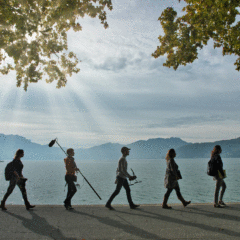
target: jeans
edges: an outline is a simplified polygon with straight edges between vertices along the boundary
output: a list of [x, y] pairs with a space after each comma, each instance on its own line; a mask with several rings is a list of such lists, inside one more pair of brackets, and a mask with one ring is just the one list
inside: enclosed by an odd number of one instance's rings
[[69, 175], [65, 175], [65, 181], [66, 181], [68, 186], [68, 190], [66, 198], [64, 202], [65, 205], [70, 205], [71, 207], [71, 200], [74, 195], [77, 191], [77, 189], [74, 182], [74, 177], [76, 176]]
[[216, 178], [216, 185], [215, 189], [214, 202], [216, 204], [218, 204], [218, 198], [220, 189], [222, 186], [222, 189], [220, 193], [220, 197], [219, 200], [222, 201], [224, 193], [226, 189], [226, 185], [223, 179], [219, 178]]
[[21, 179], [20, 178], [17, 182], [17, 178], [14, 176], [13, 176], [10, 181], [8, 189], [7, 188], [7, 193], [5, 195], [3, 199], [4, 204], [5, 203], [7, 199], [13, 191], [16, 185], [18, 185], [19, 188], [21, 192], [26, 206], [30, 205], [28, 201], [27, 196], [25, 185], [25, 181], [24, 181]]
[[107, 203], [107, 205], [111, 205], [111, 203], [113, 200], [119, 193], [123, 185], [124, 189], [125, 188], [128, 201], [130, 206], [134, 205], [132, 201], [131, 194], [131, 192], [127, 179], [122, 178], [118, 176], [117, 179], [117, 185], [115, 190], [109, 199]]

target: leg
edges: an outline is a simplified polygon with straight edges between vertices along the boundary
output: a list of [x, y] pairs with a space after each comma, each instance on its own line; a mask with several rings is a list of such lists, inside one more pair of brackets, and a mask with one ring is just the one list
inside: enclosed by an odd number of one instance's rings
[[77, 191], [75, 184], [71, 176], [70, 175], [66, 175], [65, 178], [66, 181], [68, 185], [68, 189], [67, 196], [64, 202], [65, 203], [65, 207], [71, 207], [71, 200], [74, 195]]
[[1, 206], [2, 210], [7, 210], [5, 206], [5, 203], [7, 199], [13, 191], [16, 185], [16, 179], [14, 178], [13, 177], [10, 181], [9, 186], [5, 195], [4, 196], [3, 200], [1, 202]]
[[128, 183], [127, 179], [124, 179], [123, 183], [123, 187], [125, 188], [128, 201], [129, 205], [130, 205], [130, 207], [134, 208], [135, 205], [132, 200], [131, 194], [131, 190]]
[[171, 207], [168, 206], [167, 203], [169, 197], [173, 189], [168, 188], [167, 192], [165, 193], [162, 205], [162, 208], [170, 209]]
[[214, 205], [218, 205], [218, 201], [219, 191], [222, 184], [222, 179], [218, 178], [216, 180], [216, 184], [214, 198]]
[[176, 188], [175, 189], [176, 193], [178, 198], [182, 203], [185, 208], [189, 203], [190, 205], [191, 201], [185, 201], [185, 200], [182, 195], [180, 191], [180, 188], [178, 187]]
[[36, 207], [34, 205], [30, 205], [29, 201], [28, 201], [26, 189], [25, 185], [25, 181], [24, 181], [20, 179], [17, 183], [18, 186], [22, 194], [22, 198], [23, 197], [26, 208], [28, 211], [31, 207], [32, 208]]
[[223, 205], [225, 205], [222, 200], [223, 198], [223, 196], [225, 192], [226, 188], [226, 184], [224, 180], [222, 180], [222, 185], [221, 183], [222, 189], [220, 193], [219, 203]]
[[117, 185], [115, 190], [109, 199], [106, 204], [106, 207], [110, 208], [111, 207], [111, 203], [113, 200], [119, 193], [123, 185], [123, 181], [124, 179], [120, 177], [118, 177], [117, 180]]

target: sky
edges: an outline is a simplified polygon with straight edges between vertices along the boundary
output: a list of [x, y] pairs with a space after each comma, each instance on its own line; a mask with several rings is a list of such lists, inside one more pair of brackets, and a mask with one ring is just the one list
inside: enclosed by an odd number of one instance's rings
[[236, 138], [240, 137], [240, 73], [235, 68], [236, 56], [222, 56], [222, 50], [213, 48], [212, 41], [199, 52], [198, 59], [193, 63], [186, 66], [181, 66], [176, 70], [162, 66], [166, 59], [164, 56], [156, 59], [151, 56], [159, 44], [158, 36], [163, 34], [158, 18], [166, 7], [172, 7], [180, 13], [184, 2], [159, 0], [113, 0], [113, 10], [107, 12], [109, 28], [105, 30], [98, 19], [86, 18], [78, 20], [84, 30], [78, 32], [68, 31], [68, 38], [69, 50], [74, 51], [81, 62], [78, 66], [81, 70], [68, 79], [66, 87], [56, 90], [56, 83], [46, 84], [44, 80], [29, 85], [27, 92], [21, 88], [16, 88], [16, 77], [14, 71], [8, 75], [0, 75], [0, 133], [7, 134], [21, 135], [34, 142], [45, 145], [52, 139], [57, 137], [60, 144], [65, 147], [86, 148], [110, 142], [115, 143], [127, 144], [140, 140], [146, 140], [152, 138], [163, 138], [178, 137], [188, 142], [210, 142]]

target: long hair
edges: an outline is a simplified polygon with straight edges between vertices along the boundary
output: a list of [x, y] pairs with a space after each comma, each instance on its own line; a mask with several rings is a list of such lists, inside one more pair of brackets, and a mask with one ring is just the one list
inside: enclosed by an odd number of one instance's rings
[[15, 154], [15, 157], [13, 158], [18, 158], [20, 155], [24, 153], [24, 150], [20, 149], [18, 149]]
[[170, 149], [167, 153], [165, 158], [167, 162], [168, 160], [169, 162], [169, 160], [174, 158], [176, 155], [176, 153], [174, 149]]
[[220, 145], [216, 145], [213, 149], [211, 153], [211, 157], [213, 157], [218, 154], [220, 154], [221, 150], [222, 150]]

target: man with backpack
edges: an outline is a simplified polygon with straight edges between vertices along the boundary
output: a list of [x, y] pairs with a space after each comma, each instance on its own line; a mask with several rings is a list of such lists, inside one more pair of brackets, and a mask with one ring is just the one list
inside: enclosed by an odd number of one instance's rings
[[8, 186], [7, 192], [1, 202], [0, 208], [2, 208], [2, 210], [7, 210], [6, 206], [5, 208], [5, 203], [7, 199], [13, 191], [17, 184], [22, 194], [25, 204], [27, 210], [28, 210], [35, 207], [34, 205], [30, 205], [29, 200], [28, 202], [27, 195], [25, 185], [27, 179], [23, 177], [22, 173], [23, 165], [21, 161], [21, 159], [24, 155], [24, 151], [22, 149], [18, 149], [12, 162], [10, 162], [7, 166], [5, 170], [5, 178], [10, 181], [9, 188]]

